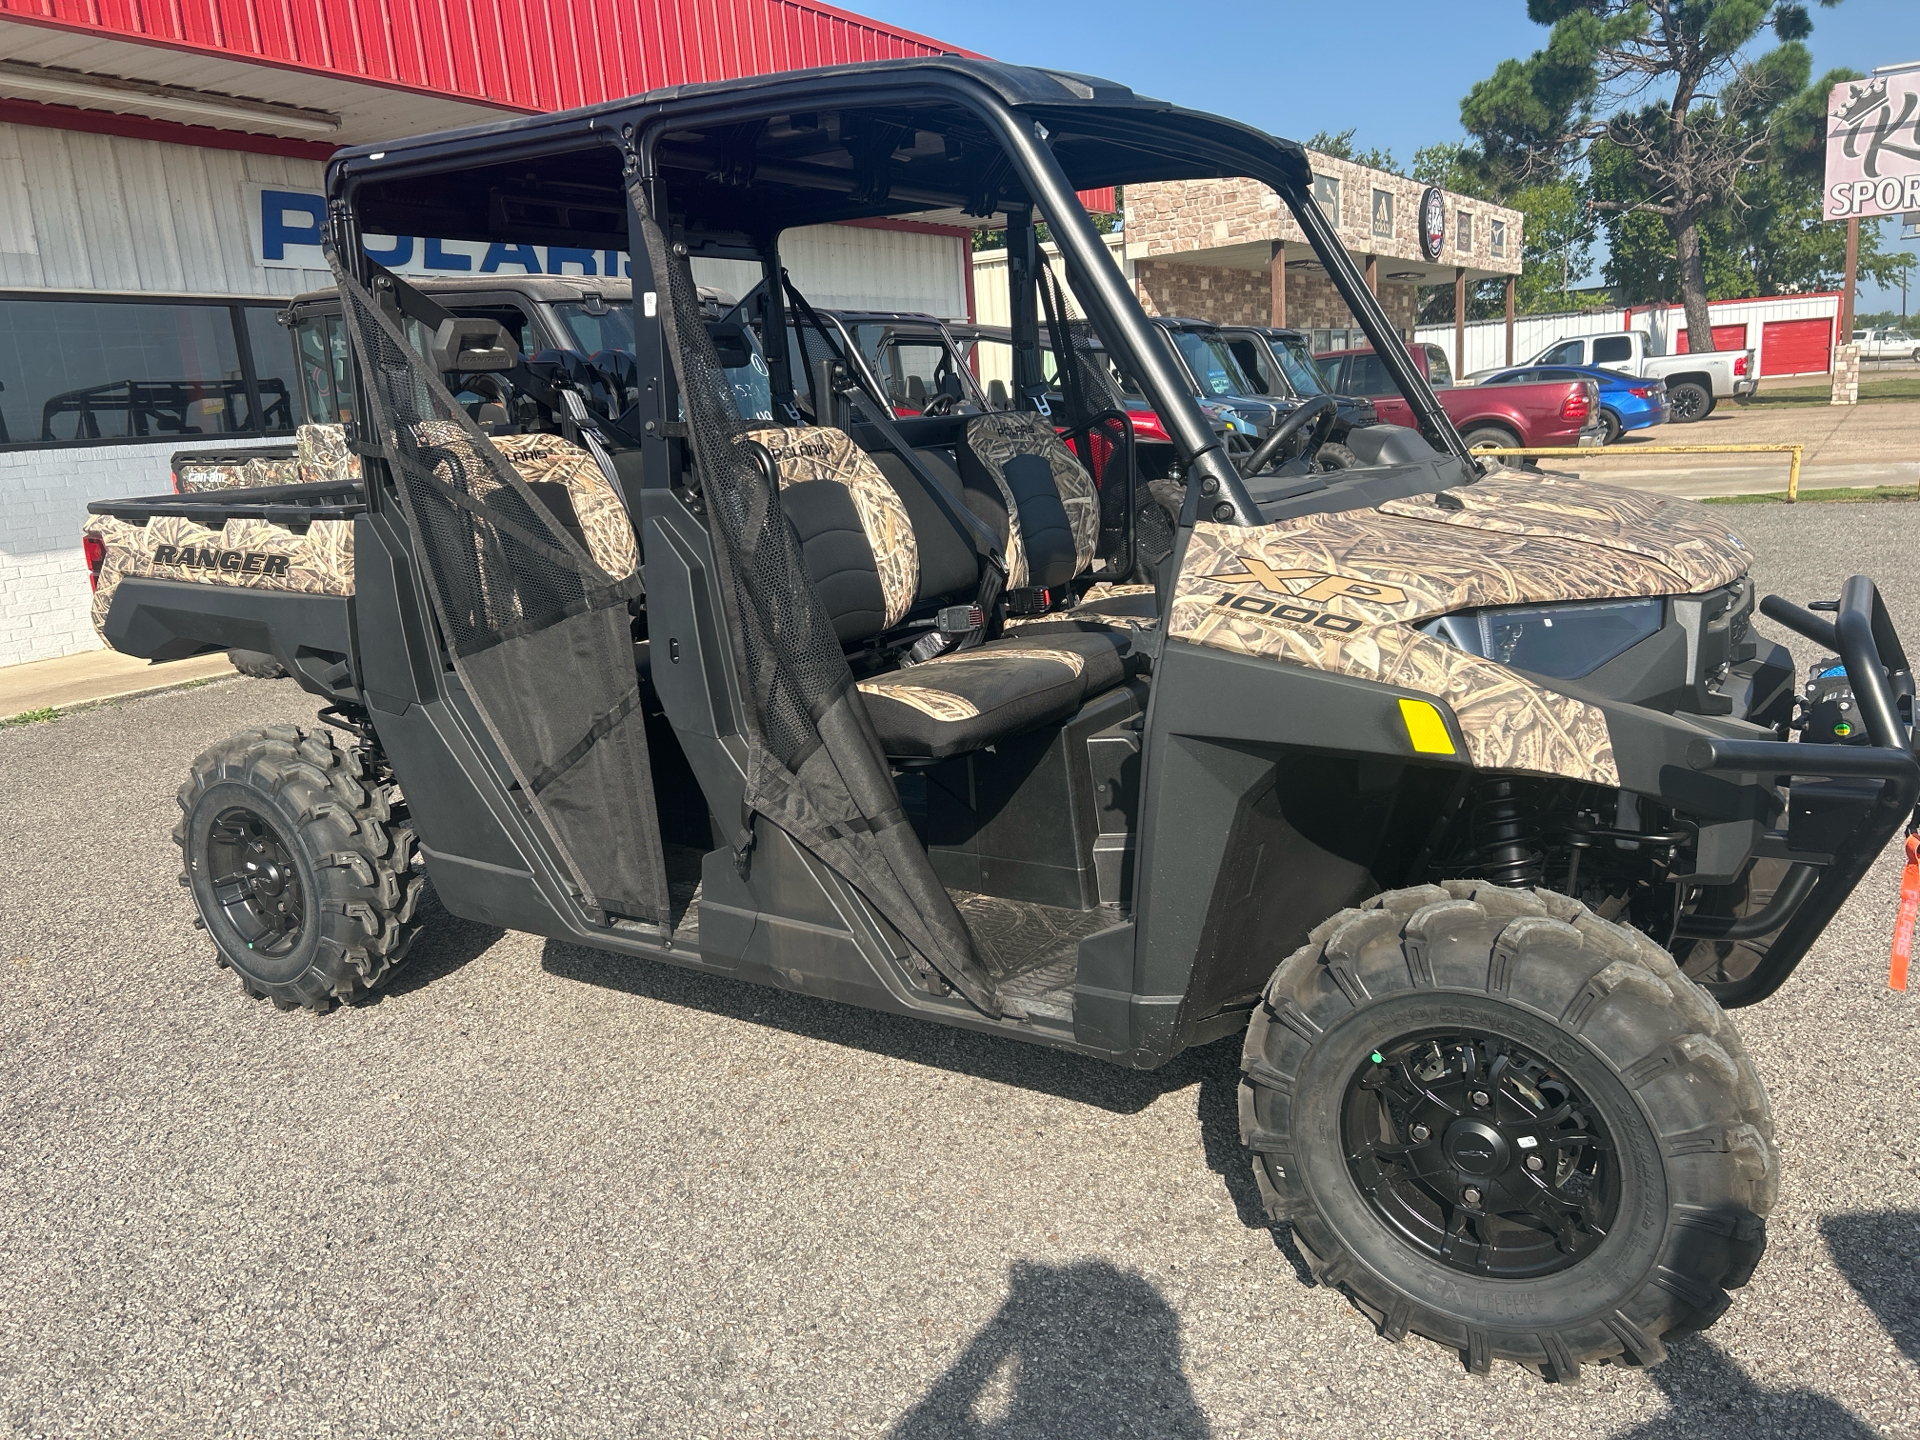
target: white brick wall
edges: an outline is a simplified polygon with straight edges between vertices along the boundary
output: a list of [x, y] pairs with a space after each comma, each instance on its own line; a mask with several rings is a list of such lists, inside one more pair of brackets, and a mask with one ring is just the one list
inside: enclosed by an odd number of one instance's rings
[[[89, 614], [91, 596], [80, 539], [88, 501], [167, 493], [171, 488], [169, 457], [182, 443], [170, 439], [161, 443], [0, 451], [0, 667], [54, 657], [100, 647]], [[232, 449], [253, 448], [241, 440]], [[257, 444], [286, 443], [261, 439]]]

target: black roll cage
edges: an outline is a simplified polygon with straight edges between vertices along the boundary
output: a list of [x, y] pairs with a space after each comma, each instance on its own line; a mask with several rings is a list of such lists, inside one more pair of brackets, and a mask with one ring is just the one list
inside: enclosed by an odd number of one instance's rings
[[[847, 111], [930, 102], [954, 105], [985, 126], [1007, 163], [998, 167], [1008, 228], [1017, 382], [1025, 356], [1038, 376], [1038, 315], [1032, 289], [1037, 250], [1031, 216], [1046, 214], [1078, 298], [1101, 335], [1141, 383], [1198, 482], [1188, 515], [1252, 526], [1262, 521], [1238, 473], [1103, 246], [1049, 140], [1058, 131], [1077, 144], [1106, 142], [1134, 156], [1166, 163], [1152, 178], [1248, 177], [1278, 192], [1410, 405], [1428, 442], [1471, 466], [1467, 450], [1309, 192], [1310, 175], [1299, 147], [1216, 117], [1140, 99], [1103, 81], [943, 57], [796, 72], [757, 80], [677, 88], [590, 109], [454, 131], [380, 149], [356, 147], [337, 154], [327, 172], [331, 238], [364, 282], [373, 266], [360, 250], [356, 197], [366, 184], [535, 160], [605, 145], [618, 151], [627, 180], [638, 178], [654, 192], [656, 213], [666, 215], [659, 152], [666, 135], [736, 125], [814, 109]], [[677, 409], [657, 316], [645, 314], [644, 295], [661, 293], [628, 205], [628, 249], [635, 301], [635, 358], [644, 377], [642, 461], [648, 486], [670, 484], [666, 440]], [[779, 229], [769, 229], [751, 240], [685, 237], [692, 254], [758, 260], [777, 293]], [[954, 204], [954, 195], [905, 187], [891, 190], [865, 213], [899, 213]], [[806, 166], [806, 183], [839, 189], [838, 172]], [[1077, 178], [1082, 185], [1127, 180], [1123, 169]], [[847, 170], [848, 218], [864, 208], [853, 199], [859, 177]], [[1018, 98], [1049, 87], [1061, 96], [1058, 103]]]

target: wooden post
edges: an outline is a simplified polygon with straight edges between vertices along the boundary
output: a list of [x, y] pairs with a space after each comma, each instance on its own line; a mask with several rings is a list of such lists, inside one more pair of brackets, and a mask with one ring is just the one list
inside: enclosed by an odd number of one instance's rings
[[1367, 256], [1364, 274], [1366, 283], [1369, 289], [1377, 298], [1379, 294], [1377, 256]]
[[1287, 327], [1286, 260], [1286, 241], [1276, 240], [1271, 243], [1270, 272], [1270, 324], [1278, 329]]
[[1859, 218], [1848, 219], [1845, 254], [1845, 268], [1841, 304], [1840, 344], [1851, 344], [1854, 321], [1859, 239]]
[[1516, 280], [1514, 276], [1510, 275], [1506, 278], [1504, 290], [1505, 316], [1505, 364], [1510, 367], [1515, 363], [1515, 314]]
[[1455, 343], [1454, 366], [1454, 379], [1457, 384], [1465, 370], [1464, 359], [1467, 288], [1466, 283], [1466, 268], [1456, 267], [1454, 281], [1454, 305], [1455, 311], [1454, 334]]

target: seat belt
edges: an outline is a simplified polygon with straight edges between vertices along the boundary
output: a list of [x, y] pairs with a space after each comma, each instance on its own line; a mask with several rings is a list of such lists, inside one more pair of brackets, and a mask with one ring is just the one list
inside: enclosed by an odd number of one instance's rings
[[[996, 613], [1005, 589], [1006, 568], [999, 538], [985, 522], [955, 501], [894, 424], [890, 407], [856, 378], [857, 373], [841, 346], [782, 270], [783, 289], [802, 319], [817, 332], [839, 363], [841, 377], [835, 381], [835, 396], [859, 403], [862, 417], [876, 428], [951, 523], [968, 536], [983, 564], [982, 580], [974, 607], [949, 607], [941, 612], [937, 628], [910, 649], [908, 662], [918, 663], [949, 651], [970, 649], [984, 642], [997, 619]], [[966, 628], [949, 630], [944, 622], [956, 609], [978, 610], [979, 618], [966, 617], [970, 622]], [[816, 416], [822, 408], [816, 396]]]

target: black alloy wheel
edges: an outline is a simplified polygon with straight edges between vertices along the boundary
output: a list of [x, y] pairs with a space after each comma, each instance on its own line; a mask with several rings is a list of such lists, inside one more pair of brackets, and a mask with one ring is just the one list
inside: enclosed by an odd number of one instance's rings
[[1713, 408], [1712, 396], [1703, 386], [1690, 382], [1683, 382], [1669, 387], [1669, 419], [1677, 423], [1691, 423], [1704, 418]]
[[398, 790], [378, 772], [366, 753], [329, 730], [271, 724], [242, 731], [197, 756], [176, 797], [183, 814], [173, 836], [181, 851], [180, 883], [187, 888], [220, 964], [235, 971], [246, 994], [269, 999], [280, 1008], [326, 1009], [379, 988], [405, 956], [419, 925], [415, 915], [426, 880], [413, 864], [415, 840]]
[[1420, 1254], [1469, 1275], [1521, 1280], [1551, 1274], [1577, 1264], [1606, 1238], [1620, 1206], [1619, 1171], [1605, 1127], [1588, 1100], [1548, 1063], [1504, 1036], [1442, 1032], [1405, 1037], [1372, 1053], [1349, 1085], [1343, 1110], [1343, 1143], [1354, 1182], [1386, 1225]]
[[215, 817], [207, 839], [207, 866], [213, 894], [223, 916], [247, 949], [270, 957], [287, 954], [297, 946], [306, 917], [305, 897], [297, 865], [283, 837], [268, 820], [247, 806], [234, 806]]

